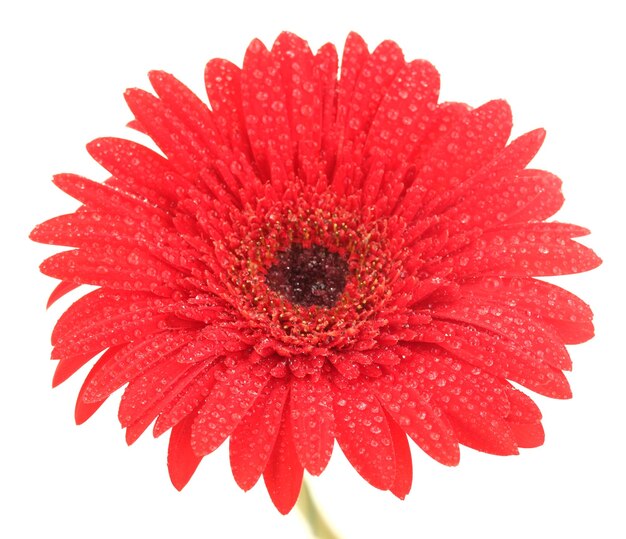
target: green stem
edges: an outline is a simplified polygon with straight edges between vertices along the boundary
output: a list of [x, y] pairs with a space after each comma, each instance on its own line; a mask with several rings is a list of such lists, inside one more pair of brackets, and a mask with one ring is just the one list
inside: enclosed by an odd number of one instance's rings
[[319, 539], [339, 539], [339, 537], [332, 529], [325, 519], [316, 505], [312, 497], [309, 489], [306, 480], [303, 480], [301, 490], [296, 505], [302, 516], [306, 521], [314, 538]]

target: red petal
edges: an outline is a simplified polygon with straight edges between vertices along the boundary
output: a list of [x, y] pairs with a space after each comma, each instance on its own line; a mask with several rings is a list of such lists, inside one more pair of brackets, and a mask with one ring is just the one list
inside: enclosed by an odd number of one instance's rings
[[[114, 215], [127, 215], [159, 227], [166, 227], [170, 222], [164, 211], [146, 201], [151, 199], [154, 203], [163, 202], [151, 189], [138, 191], [144, 198], [133, 195], [113, 187], [106, 183], [95, 182], [74, 174], [59, 174], [54, 177], [54, 184], [68, 194], [81, 202], [90, 209]], [[114, 139], [99, 139], [103, 140], [116, 140]]]
[[87, 402], [100, 400], [105, 398], [128, 382], [143, 374], [146, 370], [178, 349], [195, 336], [193, 332], [188, 332], [171, 330], [156, 334], [143, 341], [129, 343], [125, 346], [116, 348], [113, 354], [110, 350], [105, 353], [111, 359], [99, 369], [91, 378], [89, 384], [85, 387], [84, 398]]
[[[526, 186], [526, 191], [517, 195], [520, 200], [517, 205], [517, 212], [512, 212], [511, 219], [512, 222], [532, 221], [541, 221], [547, 219], [556, 213], [561, 207], [564, 201], [561, 189], [562, 181], [556, 176], [546, 171], [529, 169], [518, 173], [516, 184], [520, 186], [520, 192]], [[523, 205], [526, 193], [534, 195], [534, 199]]]
[[206, 455], [217, 449], [238, 425], [259, 396], [268, 380], [268, 374], [255, 374], [252, 370], [250, 364], [245, 361], [241, 361], [238, 365], [215, 374], [216, 382], [202, 407], [199, 410], [193, 429], [191, 442], [195, 452], [199, 455]]
[[[180, 172], [183, 176], [192, 178], [201, 170], [210, 164], [210, 150], [197, 134], [187, 127], [173, 111], [162, 101], [146, 91], [133, 88], [126, 91], [124, 96], [129, 107], [146, 131], [167, 157], [166, 161], [171, 168]], [[141, 149], [138, 155], [141, 159], [140, 164], [144, 162], [145, 152]], [[123, 166], [133, 166], [133, 159], [127, 159]], [[144, 171], [144, 176], [149, 172]]]
[[224, 327], [214, 326], [206, 326], [196, 334], [197, 339], [189, 343], [182, 352], [177, 361], [190, 363], [212, 359], [222, 356], [240, 352], [251, 347], [245, 341], [242, 334], [236, 330]]
[[429, 117], [433, 114], [439, 93], [439, 75], [433, 65], [423, 60], [416, 60], [409, 63], [398, 73], [396, 78], [389, 87], [376, 113], [368, 134], [365, 151], [366, 156], [370, 154], [381, 156], [387, 170], [393, 170], [413, 157], [416, 153], [428, 127], [433, 120]]
[[[353, 97], [354, 88], [358, 77], [364, 65], [370, 56], [367, 46], [362, 37], [352, 31], [348, 36], [345, 43], [341, 63], [341, 74], [337, 86], [337, 126], [343, 131], [345, 126]], [[343, 138], [343, 132], [340, 137]]]
[[568, 398], [572, 395], [567, 381], [563, 375], [544, 361], [544, 348], [531, 348], [527, 339], [520, 342], [513, 341], [505, 337], [475, 327], [434, 320], [430, 326], [430, 330], [436, 330], [446, 338], [437, 343], [452, 354], [497, 376], [511, 380], [541, 394], [554, 398]]
[[425, 202], [436, 198], [439, 194], [456, 187], [475, 174], [501, 151], [504, 147], [509, 136], [512, 125], [511, 112], [506, 101], [491, 101], [480, 107], [465, 114], [459, 121], [455, 122], [442, 138], [436, 141], [425, 158], [415, 183], [425, 190]]
[[241, 71], [237, 66], [225, 60], [219, 59], [213, 59], [207, 65], [205, 71], [205, 81], [207, 92], [215, 120], [216, 125], [220, 132], [223, 139], [230, 142], [230, 147], [235, 151], [239, 151], [251, 159], [251, 152], [246, 132], [242, 108], [241, 89], [240, 83]]
[[404, 499], [411, 489], [412, 479], [413, 474], [411, 453], [407, 438], [403, 431], [387, 413], [387, 418], [394, 447], [396, 466], [396, 476], [393, 483], [390, 488], [391, 492], [400, 499]]
[[112, 314], [119, 308], [124, 308], [130, 303], [134, 303], [142, 299], [147, 300], [150, 295], [138, 293], [132, 295], [126, 292], [117, 293], [101, 289], [97, 289], [84, 295], [72, 304], [61, 316], [57, 322], [52, 332], [51, 341], [54, 346], [62, 338], [69, 333], [73, 333], [98, 321], [102, 318], [101, 313], [105, 312], [108, 318]]
[[202, 459], [193, 452], [190, 441], [192, 425], [195, 418], [194, 415], [190, 415], [179, 423], [172, 429], [169, 442], [167, 463], [171, 481], [175, 488], [180, 491], [184, 488], [194, 473]]
[[[196, 409], [203, 402], [210, 393], [215, 381], [215, 368], [207, 368], [194, 375], [192, 380], [172, 399], [166, 405], [162, 406], [161, 410], [153, 429], [153, 434], [156, 438], [161, 435], [169, 429], [177, 424]], [[176, 362], [178, 354], [168, 360]]]
[[146, 231], [141, 221], [136, 221], [129, 217], [124, 217], [103, 213], [87, 211], [82, 211], [53, 218], [37, 226], [31, 234], [31, 239], [42, 243], [72, 247], [89, 247], [96, 241], [114, 245], [124, 245], [128, 247], [144, 247], [148, 242], [146, 236], [138, 233], [138, 231]]
[[144, 338], [163, 329], [163, 323], [167, 316], [153, 312], [147, 307], [131, 314], [121, 314], [106, 320], [94, 323], [73, 333], [68, 334], [59, 340], [52, 353], [52, 357], [60, 359], [52, 382], [54, 386], [62, 383], [93, 357], [107, 347]]
[[476, 413], [476, 411], [461, 408], [457, 410], [449, 406], [446, 410], [449, 420], [456, 432], [460, 443], [479, 451], [497, 455], [514, 455], [519, 453], [518, 448], [514, 434], [510, 426], [506, 421], [499, 419], [484, 412]]
[[511, 410], [508, 417], [508, 421], [514, 421], [517, 423], [533, 423], [537, 421], [541, 421], [541, 411], [530, 397], [521, 391], [514, 388], [508, 388], [507, 397], [511, 406]]
[[[361, 140], [360, 144], [363, 144], [365, 137], [371, 126], [375, 115], [390, 86], [405, 66], [405, 62], [402, 51], [394, 41], [383, 41], [371, 54], [358, 72], [355, 83], [353, 92], [347, 96], [348, 100], [346, 104], [349, 110], [344, 130], [346, 140]], [[344, 69], [342, 63], [342, 79], [344, 74]], [[344, 86], [340, 81], [340, 89]]]
[[413, 387], [427, 395], [432, 395], [431, 404], [439, 406], [447, 417], [460, 443], [482, 451], [497, 454], [517, 454], [517, 446], [505, 418], [509, 415], [511, 407], [507, 394], [509, 384], [457, 359], [440, 349], [422, 345], [412, 347], [412, 354], [403, 362], [404, 375], [411, 380]]
[[241, 77], [241, 87], [242, 107], [247, 131], [255, 160], [265, 179], [272, 178], [272, 185], [281, 192], [285, 187], [282, 182], [293, 175], [294, 155], [292, 144], [287, 105], [286, 89], [280, 73], [280, 65], [259, 40], [254, 40], [247, 49]]
[[303, 468], [298, 459], [292, 437], [291, 416], [288, 407], [283, 414], [280, 429], [273, 450], [263, 474], [265, 485], [272, 500], [277, 509], [283, 514], [287, 514], [294, 506], [299, 496], [303, 477]]
[[[322, 88], [319, 80], [314, 77], [314, 57], [306, 41], [289, 32], [284, 32], [279, 35], [272, 48], [271, 55], [280, 65], [280, 69], [286, 92], [286, 107], [291, 128], [291, 139], [294, 145], [293, 150], [297, 153], [301, 162], [317, 158], [321, 149], [322, 125]], [[317, 178], [311, 177], [312, 182]]]
[[85, 246], [80, 249], [61, 252], [48, 258], [41, 264], [40, 269], [46, 275], [78, 284], [88, 284], [126, 291], [147, 291], [167, 294], [172, 284], [180, 275], [179, 271], [141, 249], [119, 245], [113, 245], [106, 241], [102, 242], [92, 241], [89, 246]]
[[231, 469], [236, 482], [245, 492], [254, 486], [265, 469], [277, 439], [283, 416], [283, 411], [288, 395], [288, 386], [278, 379], [273, 379], [268, 383], [263, 392], [231, 435], [229, 446]]
[[434, 318], [451, 320], [465, 323], [478, 328], [483, 328], [507, 338], [521, 350], [525, 350], [537, 356], [539, 360], [554, 368], [567, 370], [571, 369], [571, 360], [563, 342], [553, 333], [549, 327], [538, 322], [527, 314], [505, 305], [479, 301], [476, 297], [469, 297], [457, 301], [448, 306], [438, 308], [434, 314]]
[[46, 307], [49, 308], [59, 299], [79, 286], [81, 286], [77, 284], [69, 281], [61, 281], [55, 288], [51, 294], [48, 300]]
[[451, 208], [446, 215], [451, 231], [469, 230], [473, 227], [479, 227], [485, 230], [500, 227], [504, 224], [546, 219], [558, 211], [564, 200], [560, 189], [561, 181], [555, 176], [546, 172], [525, 170], [506, 175], [495, 181], [486, 181], [474, 186], [470, 193], [465, 194], [462, 200]]
[[335, 48], [332, 44], [325, 44], [318, 52], [314, 59], [315, 77], [321, 86], [322, 112], [322, 132], [323, 156], [327, 162], [326, 174], [330, 176], [334, 162], [338, 141], [333, 132], [335, 125], [337, 112], [336, 105], [336, 96], [338, 61], [337, 52]]
[[122, 426], [126, 428], [126, 440], [129, 445], [135, 442], [164, 408], [201, 375], [210, 366], [203, 364], [190, 366], [174, 362], [164, 361], [159, 363], [129, 384], [125, 391], [120, 404], [119, 413], [119, 419]]
[[445, 465], [454, 466], [458, 464], [460, 456], [457, 440], [452, 430], [440, 413], [435, 412], [424, 396], [414, 389], [414, 384], [409, 377], [402, 376], [399, 372], [394, 375], [388, 375], [377, 380], [377, 393], [386, 410], [403, 431], [408, 435], [430, 456]]
[[334, 400], [335, 432], [338, 443], [347, 458], [359, 474], [372, 485], [382, 490], [387, 490], [393, 485], [396, 476], [395, 455], [388, 423], [383, 409], [373, 392], [362, 384], [357, 383], [352, 386], [348, 386], [344, 388], [334, 388]]
[[105, 401], [108, 395], [99, 400], [90, 400], [86, 399], [86, 391], [96, 376], [111, 362], [120, 347], [115, 347], [107, 350], [92, 367], [85, 380], [78, 394], [75, 407], [75, 420], [77, 425], [84, 423], [96, 412]]
[[178, 199], [177, 188], [186, 187], [189, 183], [177, 173], [170, 161], [151, 150], [137, 143], [122, 139], [109, 137], [97, 139], [87, 145], [87, 149], [93, 158], [118, 179], [122, 181], [135, 192], [148, 195], [155, 192], [159, 198], [153, 201], [163, 206], [165, 201]]
[[518, 447], [523, 448], [532, 448], [542, 446], [545, 440], [544, 430], [541, 423], [523, 424], [509, 422], [509, 426], [512, 434]]
[[552, 284], [530, 278], [518, 278], [486, 277], [463, 285], [463, 292], [480, 297], [480, 303], [490, 299], [494, 304], [515, 306], [521, 312], [527, 312], [533, 320], [538, 318], [555, 330], [559, 337], [567, 344], [576, 344], [584, 342], [593, 337], [594, 329], [592, 321], [593, 317], [590, 307], [576, 296]]
[[537, 447], [543, 444], [545, 438], [543, 428], [541, 424], [541, 414], [535, 403], [527, 396], [521, 392], [512, 388], [508, 393], [511, 410], [507, 420], [514, 438], [518, 446], [524, 448], [528, 448]]
[[[469, 229], [475, 226], [487, 228], [495, 223], [500, 224], [508, 218], [510, 214], [516, 214], [525, 206], [524, 201], [534, 202], [540, 192], [529, 189], [524, 181], [518, 181], [518, 175], [526, 174], [524, 169], [541, 146], [545, 136], [545, 130], [539, 129], [521, 136], [504, 148], [488, 163], [479, 171], [455, 188], [441, 193], [429, 203], [423, 211], [427, 214], [442, 214], [450, 219], [448, 225], [454, 230]], [[560, 195], [559, 184], [556, 190]]]
[[211, 111], [191, 90], [169, 73], [161, 71], [153, 71], [148, 74], [151, 84], [164, 104], [176, 114], [180, 120], [189, 128], [193, 130], [194, 135], [215, 151], [217, 145], [221, 143], [221, 138], [215, 126]]
[[515, 225], [509, 225], [500, 229], [490, 231], [461, 251], [447, 260], [446, 264], [454, 269], [458, 279], [482, 274], [506, 276], [549, 276], [580, 273], [596, 267], [602, 262], [591, 249], [570, 239], [588, 233], [585, 229], [560, 223], [526, 223]]
[[312, 475], [320, 475], [325, 468], [331, 456], [334, 442], [334, 418], [332, 404], [332, 395], [329, 383], [324, 377], [316, 381], [304, 379], [300, 380], [296, 379], [292, 382], [290, 407], [292, 416], [293, 439], [296, 450], [301, 463]]
[[[469, 113], [469, 107], [461, 103], [440, 103], [429, 117], [431, 123], [426, 125], [426, 129], [422, 142], [419, 146], [410, 166], [401, 172], [402, 184], [395, 182], [389, 183], [390, 187], [386, 189], [386, 193], [390, 200], [389, 206], [394, 214], [402, 215], [408, 223], [414, 221], [418, 215], [427, 217], [425, 198], [428, 192], [421, 184], [418, 173], [425, 161], [429, 159], [431, 149], [442, 139], [448, 136], [451, 131], [461, 124]], [[438, 201], [442, 194], [450, 191], [443, 191], [438, 194], [433, 194], [432, 204]], [[416, 223], [421, 224], [419, 219]]]
[[403, 384], [415, 389], [418, 394], [430, 397], [429, 403], [435, 411], [437, 407], [444, 408], [441, 403], [454, 404], [458, 398], [464, 405], [468, 403], [476, 410], [486, 410], [497, 417], [505, 417], [509, 414], [510, 406], [506, 391], [510, 386], [507, 382], [492, 375], [455, 357], [437, 346], [422, 344], [410, 346], [405, 358], [399, 369], [399, 375], [405, 380]]

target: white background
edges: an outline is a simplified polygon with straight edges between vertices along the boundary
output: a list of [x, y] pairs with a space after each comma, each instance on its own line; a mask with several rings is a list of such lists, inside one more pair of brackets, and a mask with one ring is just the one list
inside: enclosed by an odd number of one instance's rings
[[73, 400], [82, 380], [80, 374], [59, 388], [49, 388], [55, 363], [48, 361], [50, 328], [67, 303], [45, 312], [44, 302], [54, 283], [37, 272], [37, 264], [55, 250], [29, 242], [26, 235], [36, 223], [76, 207], [49, 182], [53, 172], [74, 172], [103, 180], [106, 174], [89, 160], [83, 145], [99, 135], [134, 136], [122, 126], [131, 118], [121, 96], [127, 86], [147, 87], [146, 71], [157, 67], [170, 71], [203, 96], [203, 68], [207, 60], [218, 55], [240, 64], [248, 41], [257, 36], [269, 45], [283, 28], [301, 34], [315, 49], [328, 40], [341, 45], [349, 29], [358, 31], [372, 47], [387, 37], [399, 42], [409, 59], [420, 57], [431, 60], [442, 74], [442, 98], [478, 105], [492, 98], [505, 97], [513, 107], [516, 135], [539, 126], [547, 128], [549, 137], [534, 164], [562, 176], [567, 203], [558, 218], [590, 227], [594, 234], [585, 240], [605, 261], [598, 271], [557, 281], [586, 299], [596, 311], [597, 337], [590, 343], [571, 348], [575, 369], [569, 376], [575, 399], [561, 403], [538, 397], [548, 435], [544, 447], [503, 459], [463, 449], [460, 467], [449, 469], [437, 464], [414, 447], [414, 491], [402, 502], [369, 486], [354, 473], [337, 450], [325, 474], [311, 482], [316, 496], [344, 538], [555, 537], [624, 537], [624, 362], [624, 157], [626, 153], [623, 16], [618, 11], [619, 2], [400, 2], [396, 1], [220, 2], [119, 2], [101, 2], [21, 2], [0, 8], [0, 168], [2, 367], [0, 374], [0, 491], [0, 536], [9, 538], [244, 537], [292, 538], [307, 537], [296, 511], [284, 518], [273, 508], [261, 483], [247, 494], [239, 491], [231, 477], [224, 449], [206, 459], [182, 494], [170, 486], [165, 463], [167, 437], [154, 441], [148, 433], [134, 447], [127, 448], [116, 418], [117, 394], [83, 427], [73, 425]]

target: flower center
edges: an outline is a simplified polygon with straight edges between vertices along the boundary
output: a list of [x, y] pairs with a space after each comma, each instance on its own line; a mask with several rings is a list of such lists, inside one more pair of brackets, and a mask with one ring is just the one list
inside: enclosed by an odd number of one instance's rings
[[281, 251], [276, 255], [276, 262], [267, 270], [266, 281], [268, 287], [293, 303], [306, 307], [314, 305], [330, 308], [336, 304], [346, 285], [346, 279], [348, 271], [348, 262], [337, 253], [332, 252], [322, 246], [313, 244], [309, 247], [304, 247], [300, 244], [294, 243], [287, 250]]

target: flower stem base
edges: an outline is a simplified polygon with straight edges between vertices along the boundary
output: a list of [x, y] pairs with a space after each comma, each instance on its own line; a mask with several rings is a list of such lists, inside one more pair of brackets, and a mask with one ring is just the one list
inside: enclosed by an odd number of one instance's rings
[[318, 508], [311, 494], [305, 479], [302, 484], [301, 490], [297, 501], [296, 506], [302, 516], [307, 523], [310, 529], [312, 537], [316, 539], [340, 539], [338, 535], [334, 532]]

